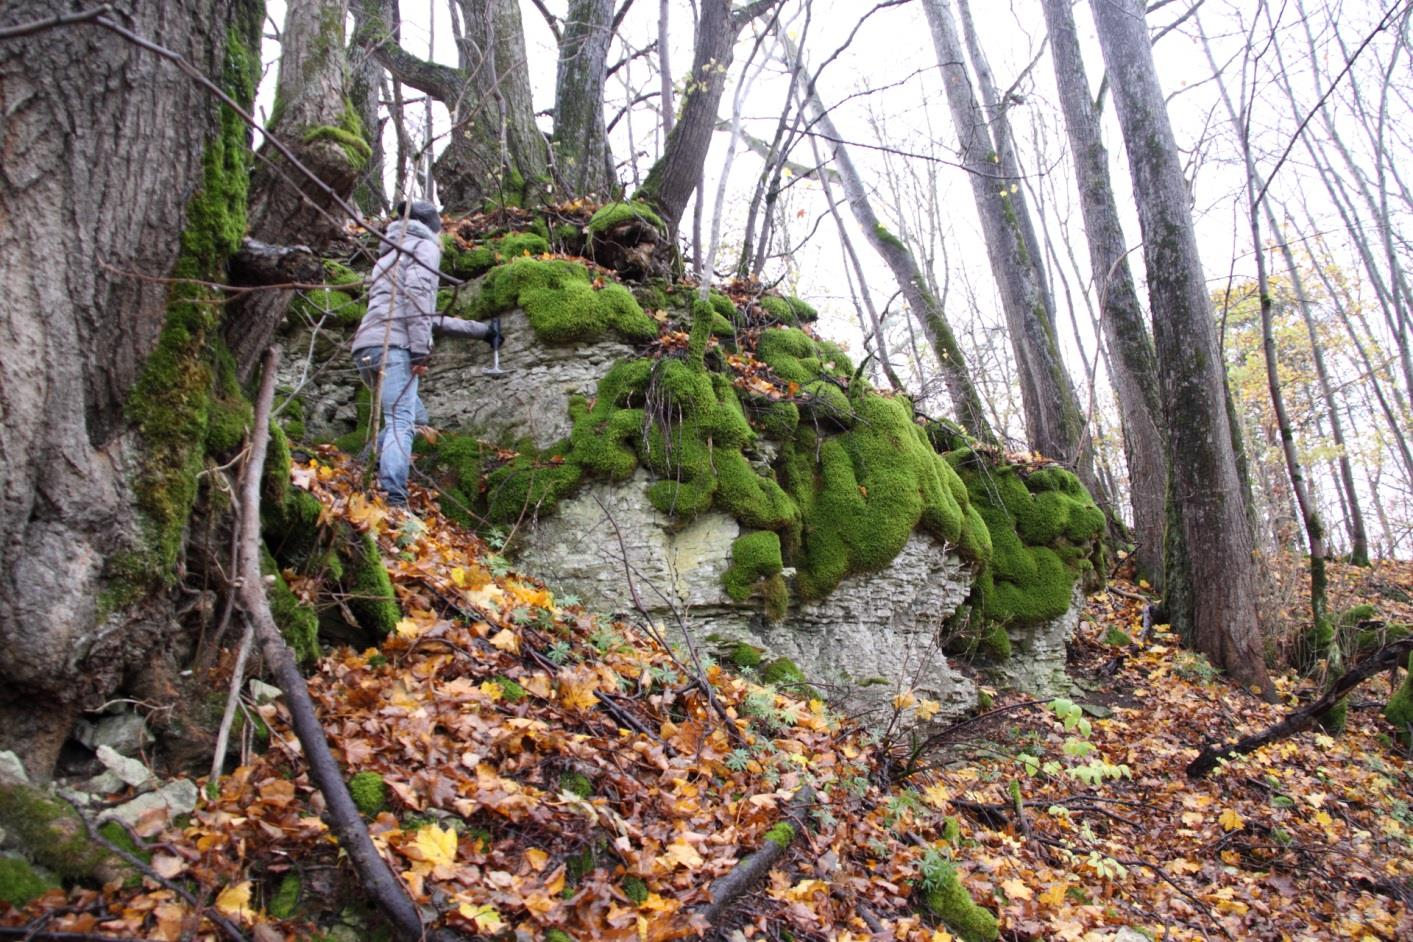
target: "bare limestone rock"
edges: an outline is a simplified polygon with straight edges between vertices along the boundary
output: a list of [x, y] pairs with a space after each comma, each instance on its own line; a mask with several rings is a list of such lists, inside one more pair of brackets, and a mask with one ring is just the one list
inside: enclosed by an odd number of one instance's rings
[[914, 534], [898, 557], [882, 571], [848, 577], [826, 599], [792, 606], [781, 622], [769, 623], [756, 603], [737, 603], [725, 593], [720, 578], [730, 563], [732, 543], [742, 530], [733, 518], [710, 512], [681, 527], [652, 507], [645, 495], [649, 476], [641, 471], [621, 486], [595, 482], [560, 504], [554, 514], [529, 524], [518, 539], [520, 566], [539, 575], [559, 592], [577, 594], [589, 607], [620, 611], [633, 597], [625, 590], [629, 578], [649, 617], [677, 636], [685, 623], [699, 645], [707, 638], [741, 640], [793, 661], [809, 680], [852, 702], [884, 700], [905, 687], [942, 703], [944, 715], [960, 715], [976, 703], [976, 685], [951, 667], [933, 643], [942, 621], [964, 601], [970, 589], [971, 572], [956, 554], [922, 533]]

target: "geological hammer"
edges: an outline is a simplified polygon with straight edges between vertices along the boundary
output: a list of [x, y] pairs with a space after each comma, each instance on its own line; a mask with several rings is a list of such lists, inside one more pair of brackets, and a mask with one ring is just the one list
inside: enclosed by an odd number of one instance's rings
[[496, 377], [507, 375], [507, 371], [502, 369], [499, 362], [499, 351], [504, 341], [501, 329], [501, 320], [497, 317], [489, 321], [490, 332], [485, 339], [491, 347], [493, 354], [493, 361], [491, 366], [483, 368], [483, 375]]

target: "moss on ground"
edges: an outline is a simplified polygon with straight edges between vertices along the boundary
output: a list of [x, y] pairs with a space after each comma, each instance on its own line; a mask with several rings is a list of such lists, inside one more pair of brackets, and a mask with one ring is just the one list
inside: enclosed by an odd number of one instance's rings
[[0, 786], [0, 828], [6, 832], [11, 846], [17, 846], [34, 862], [66, 881], [100, 879], [130, 875], [130, 868], [103, 845], [89, 838], [85, 826], [71, 806], [30, 785], [14, 783]]
[[375, 772], [365, 771], [355, 774], [349, 781], [348, 786], [350, 795], [359, 812], [370, 819], [386, 809], [387, 789], [383, 777]]
[[268, 914], [277, 919], [288, 919], [293, 915], [300, 898], [302, 887], [302, 882], [296, 873], [287, 873], [282, 878], [275, 893], [271, 897], [267, 907]]
[[657, 324], [643, 312], [630, 291], [617, 282], [594, 278], [583, 264], [563, 259], [545, 260], [521, 257], [490, 269], [482, 283], [480, 295], [468, 303], [466, 312], [479, 319], [488, 318], [518, 307], [524, 310], [537, 337], [546, 344], [593, 343], [612, 332], [629, 341], [649, 340], [657, 336]]
[[369, 532], [355, 535], [350, 542], [344, 560], [346, 600], [362, 631], [375, 643], [392, 633], [401, 617], [401, 611], [375, 539]]
[[919, 888], [922, 908], [926, 915], [941, 922], [953, 933], [965, 942], [993, 942], [1000, 936], [996, 917], [988, 910], [976, 904], [961, 882], [951, 863], [941, 862], [933, 865], [924, 876], [924, 884]]
[[559, 780], [560, 790], [568, 792], [582, 799], [586, 799], [592, 796], [594, 791], [592, 781], [580, 772], [566, 771], [560, 775]]
[[767, 830], [763, 837], [765, 841], [775, 844], [782, 848], [787, 848], [794, 839], [795, 835], [795, 828], [791, 823], [782, 821], [777, 823]]

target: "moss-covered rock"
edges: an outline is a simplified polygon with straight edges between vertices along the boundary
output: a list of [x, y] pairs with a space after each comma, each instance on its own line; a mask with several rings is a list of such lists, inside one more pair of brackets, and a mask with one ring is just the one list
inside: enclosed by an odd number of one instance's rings
[[601, 236], [626, 223], [635, 222], [647, 223], [664, 234], [668, 229], [659, 215], [647, 203], [635, 201], [606, 204], [593, 214], [588, 222], [587, 229], [591, 235]]
[[349, 791], [355, 805], [364, 816], [372, 818], [386, 808], [387, 791], [385, 781], [380, 774], [368, 770], [354, 775], [348, 782]]
[[758, 304], [770, 317], [781, 324], [793, 326], [818, 320], [818, 313], [813, 307], [796, 297], [765, 296], [759, 299]]
[[520, 257], [491, 269], [482, 283], [480, 294], [466, 309], [477, 318], [487, 318], [518, 307], [524, 310], [537, 337], [543, 342], [553, 344], [588, 343], [602, 338], [611, 331], [630, 341], [649, 340], [657, 335], [657, 324], [645, 314], [627, 288], [617, 282], [594, 278], [585, 266], [577, 262], [559, 259], [548, 260]]
[[0, 829], [7, 833], [10, 844], [21, 849], [32, 861], [67, 881], [90, 880], [99, 883], [127, 879], [135, 873], [130, 866], [102, 844], [89, 838], [87, 830], [72, 807], [31, 785], [15, 782], [0, 783]]
[[0, 901], [15, 907], [22, 907], [49, 890], [59, 887], [59, 883], [53, 877], [35, 869], [32, 865], [22, 859], [7, 857], [0, 857]]
[[538, 256], [550, 252], [549, 240], [536, 232], [512, 232], [466, 249], [461, 248], [455, 237], [448, 234], [442, 236], [443, 250], [441, 269], [455, 277], [464, 279], [478, 277], [498, 265], [518, 258]]
[[587, 799], [593, 795], [593, 783], [589, 778], [581, 773], [573, 771], [566, 771], [559, 776], [559, 786], [562, 791], [566, 791], [582, 799]]
[[756, 590], [760, 582], [780, 573], [783, 567], [779, 535], [772, 531], [757, 531], [740, 536], [732, 545], [732, 564], [722, 576], [723, 585], [730, 596], [737, 601], [743, 601]]
[[821, 438], [811, 428], [802, 426], [782, 453], [782, 483], [802, 513], [797, 547], [790, 547], [789, 558], [798, 568], [797, 586], [803, 598], [819, 598], [831, 591], [845, 575], [874, 571], [890, 563], [918, 526], [977, 561], [983, 561], [990, 549], [988, 536], [967, 513], [967, 490], [948, 463], [933, 450], [905, 400], [866, 394], [855, 399], [858, 421], [850, 431]]
[[846, 354], [834, 345], [818, 343], [796, 328], [775, 328], [763, 331], [758, 341], [756, 355], [781, 379], [798, 387], [794, 397], [798, 407], [818, 418], [845, 426], [852, 424], [854, 416], [846, 385], [850, 381], [853, 368]]
[[982, 620], [991, 624], [1032, 624], [1058, 617], [1068, 609], [1076, 581], [1084, 570], [1093, 567], [1090, 559], [1104, 528], [1104, 516], [1074, 475], [1060, 468], [1048, 468], [1024, 476], [1014, 467], [995, 463], [976, 451], [958, 451], [948, 455], [966, 484], [972, 506], [984, 523], [991, 540], [990, 565], [979, 572], [974, 593]]
[[347, 602], [360, 627], [374, 643], [392, 633], [401, 617], [401, 611], [375, 539], [368, 532], [356, 536], [344, 561]]

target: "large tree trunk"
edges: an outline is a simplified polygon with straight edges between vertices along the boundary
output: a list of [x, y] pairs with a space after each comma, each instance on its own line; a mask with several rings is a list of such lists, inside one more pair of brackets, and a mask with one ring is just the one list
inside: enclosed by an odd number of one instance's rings
[[610, 196], [616, 182], [603, 114], [607, 56], [612, 36], [613, 0], [571, 0], [560, 42], [556, 89], [553, 146], [557, 179], [567, 196]]
[[454, 127], [434, 169], [440, 200], [447, 211], [481, 210], [487, 202], [514, 204], [543, 196], [547, 170], [545, 139], [535, 124], [522, 24], [517, 0], [457, 0], [464, 26], [457, 68], [422, 59], [399, 45], [392, 27], [397, 0], [360, 0], [360, 17], [355, 42], [369, 50], [396, 79], [433, 97], [448, 108]]
[[[207, 414], [211, 369], [205, 332], [213, 328], [221, 307], [191, 282], [170, 287], [154, 277], [216, 278], [244, 229], [247, 130], [206, 91], [166, 60], [92, 23], [42, 32], [0, 43], [0, 219], [0, 334], [6, 341], [0, 368], [0, 641], [0, 749], [16, 749], [32, 775], [47, 776], [78, 711], [96, 706], [172, 641], [174, 623], [167, 587], [177, 576], [182, 531], [194, 492]], [[259, 4], [237, 0], [133, 0], [116, 4], [113, 20], [174, 51], [248, 102], [259, 65]], [[0, 27], [52, 15], [52, 3], [24, 2], [4, 6]]]
[[960, 145], [961, 160], [968, 173], [994, 279], [997, 283], [1016, 358], [1030, 447], [1075, 467], [1084, 483], [1097, 495], [1101, 493], [1093, 470], [1092, 453], [1078, 401], [1058, 350], [1051, 307], [1039, 259], [1029, 245], [1025, 203], [1016, 184], [1013, 158], [1001, 159], [984, 114], [973, 92], [949, 0], [925, 0], [924, 5], [943, 77], [944, 88]]
[[1089, 251], [1093, 281], [1099, 298], [1101, 318], [1120, 409], [1133, 508], [1138, 567], [1156, 586], [1162, 584], [1167, 464], [1159, 422], [1161, 411], [1156, 360], [1127, 257], [1128, 253], [1108, 172], [1108, 159], [1084, 69], [1077, 34], [1069, 0], [1043, 0], [1053, 63], [1072, 153]]
[[[267, 141], [262, 147], [251, 181], [249, 220], [251, 237], [269, 244], [305, 244], [319, 249], [341, 235], [347, 215], [337, 201], [349, 197], [372, 153], [363, 122], [345, 87], [348, 66], [343, 46], [348, 0], [290, 0], [286, 9], [275, 101], [268, 128], [325, 187], [321, 188]], [[285, 289], [251, 293], [240, 300], [227, 329], [226, 338], [241, 377], [248, 377], [284, 319], [292, 294]]]
[[1239, 682], [1256, 687], [1269, 699], [1274, 691], [1265, 667], [1256, 602], [1256, 578], [1251, 531], [1245, 513], [1223, 383], [1222, 363], [1189, 208], [1179, 156], [1155, 69], [1142, 6], [1129, 0], [1107, 0], [1092, 7], [1124, 137], [1139, 210], [1171, 464], [1170, 550], [1166, 581], [1170, 619], [1186, 639]]
[[758, 0], [732, 13], [731, 0], [703, 0], [698, 21], [693, 65], [688, 76], [682, 112], [667, 139], [662, 156], [654, 163], [637, 196], [655, 203], [674, 238], [691, 195], [697, 188], [718, 118], [717, 114], [737, 37], [745, 23], [778, 5], [779, 0]]

